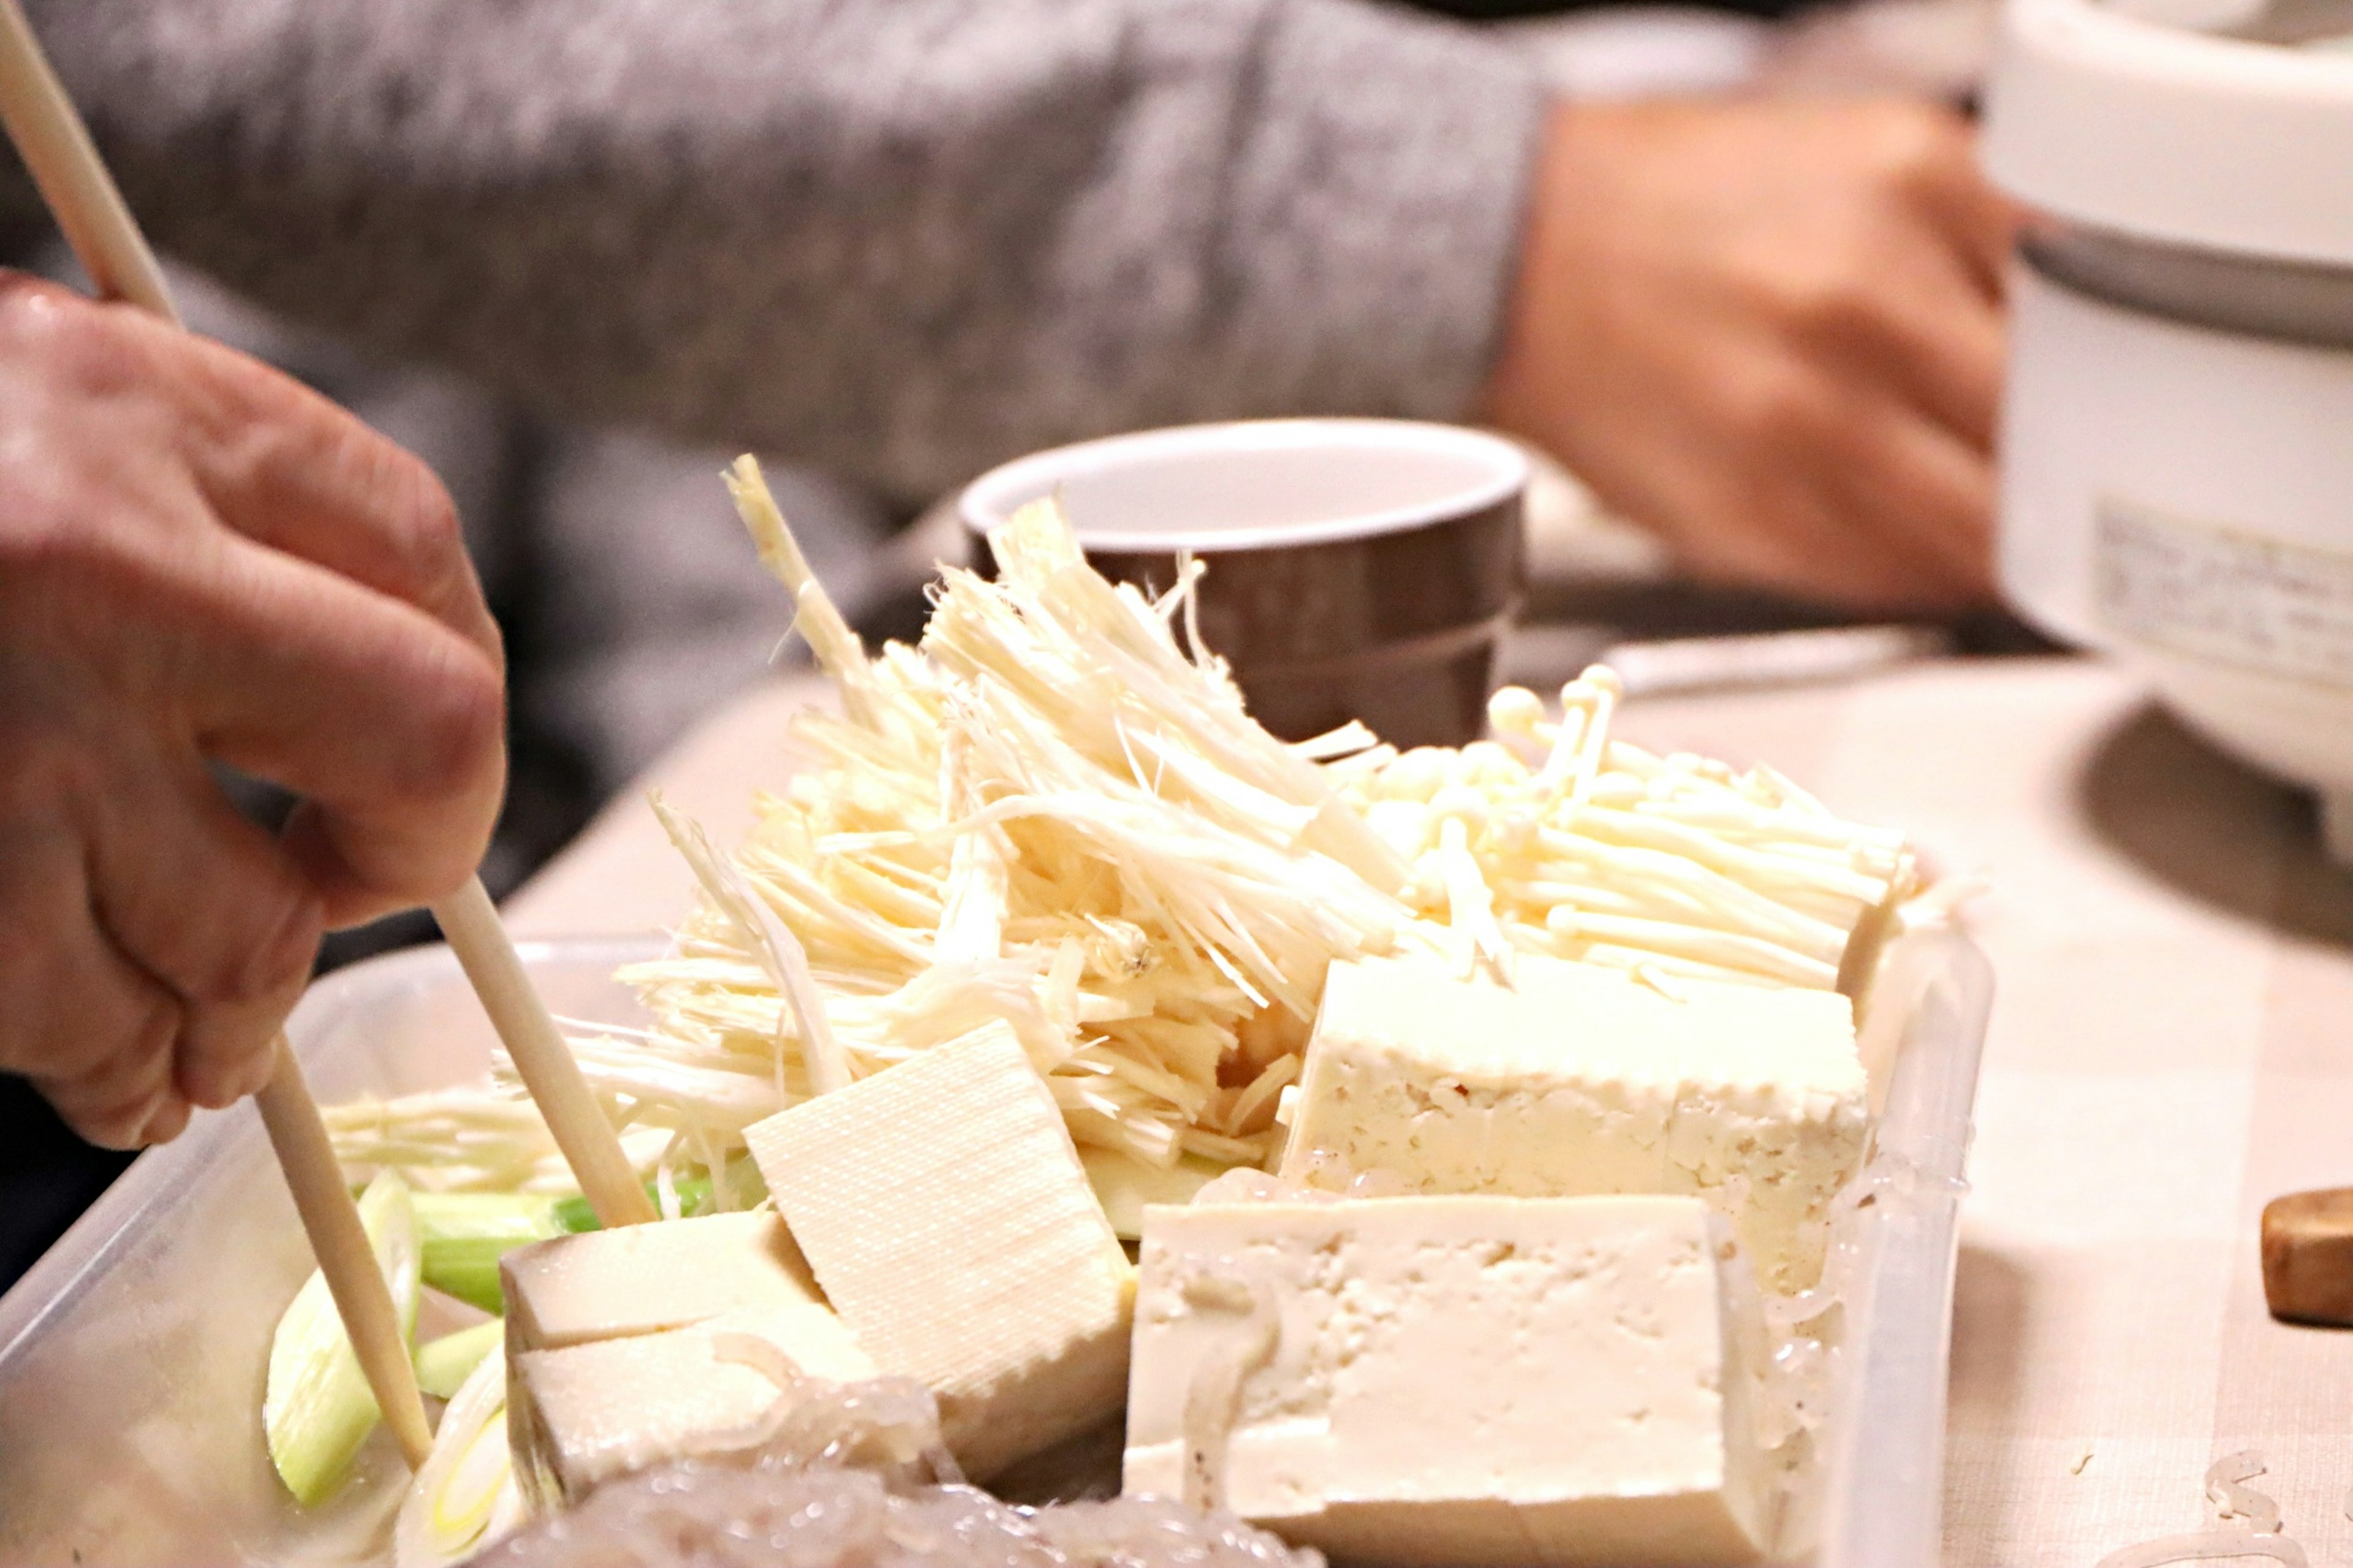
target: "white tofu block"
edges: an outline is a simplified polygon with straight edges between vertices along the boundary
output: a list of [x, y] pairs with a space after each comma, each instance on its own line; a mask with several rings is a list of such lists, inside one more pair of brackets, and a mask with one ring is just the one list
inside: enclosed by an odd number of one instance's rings
[[501, 1262], [511, 1354], [602, 1340], [682, 1328], [732, 1312], [822, 1304], [824, 1300], [783, 1222], [772, 1212], [712, 1215], [562, 1237], [510, 1251]]
[[[1729, 1265], [1725, 1222], [1691, 1197], [1418, 1198], [1153, 1207], [1146, 1213], [1130, 1392], [1124, 1489], [1131, 1495], [1184, 1496], [1188, 1466], [1209, 1500], [1348, 1563], [1514, 1568], [1717, 1568], [1760, 1559], [1773, 1513], [1771, 1472], [1753, 1442], [1741, 1346], [1755, 1342], [1755, 1292]], [[1219, 1396], [1237, 1366], [1248, 1369], [1230, 1402]]]
[[1115, 1415], [1124, 1388], [1134, 1274], [1091, 1189], [1055, 1100], [1008, 1027], [997, 1023], [752, 1125], [746, 1138], [769, 1188], [832, 1305], [883, 1372], [923, 1381], [940, 1401], [944, 1440], [968, 1475], [977, 1480]]
[[873, 1364], [835, 1315], [822, 1305], [802, 1304], [723, 1315], [695, 1327], [522, 1352], [510, 1364], [509, 1438], [526, 1495], [542, 1509], [577, 1498], [604, 1479], [689, 1452], [761, 1421], [785, 1394], [769, 1374], [721, 1353], [724, 1335], [747, 1335], [774, 1343], [804, 1376], [828, 1384], [874, 1377]]
[[1612, 969], [1522, 954], [1513, 989], [1456, 980], [1433, 960], [1386, 960], [1333, 964], [1306, 1058], [1281, 1174], [1299, 1184], [1337, 1186], [1357, 1172], [1392, 1172], [1416, 1192], [1539, 1196], [1648, 1193], [1699, 1194], [1733, 1220], [1742, 1246], [1767, 1288], [1786, 1294], [1817, 1283], [1827, 1249], [1829, 1205], [1862, 1161], [1868, 1129], [1868, 1088], [1847, 1000], [1832, 993], [1676, 980], [1671, 995]]

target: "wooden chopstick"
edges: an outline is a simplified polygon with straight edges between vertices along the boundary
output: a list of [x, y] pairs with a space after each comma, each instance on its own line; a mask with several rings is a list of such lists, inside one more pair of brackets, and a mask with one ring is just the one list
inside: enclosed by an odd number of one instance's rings
[[607, 1228], [655, 1221], [659, 1215], [547, 1006], [530, 979], [479, 877], [432, 907], [432, 911], [601, 1225]]
[[69, 244], [101, 297], [121, 300], [182, 324], [157, 263], [16, 1], [0, 3], [0, 119]]
[[[390, 1296], [300, 1065], [280, 1035], [276, 1071], [256, 1100], [320, 1265], [376, 1400], [411, 1466], [421, 1465], [431, 1440], [408, 1352]], [[16, 1], [0, 0], [0, 120], [97, 291], [181, 323], [160, 268]], [[478, 877], [434, 911], [601, 1223], [609, 1226], [655, 1220], [655, 1210], [541, 998], [535, 993]]]
[[433, 1442], [406, 1339], [395, 1306], [332, 1144], [324, 1121], [283, 1033], [275, 1041], [277, 1068], [255, 1100], [337, 1310], [376, 1402], [411, 1468], [421, 1468]]

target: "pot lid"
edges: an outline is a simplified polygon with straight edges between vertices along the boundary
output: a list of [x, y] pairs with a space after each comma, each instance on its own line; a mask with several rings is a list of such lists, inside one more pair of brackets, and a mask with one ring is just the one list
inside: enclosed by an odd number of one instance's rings
[[2353, 0], [2009, 0], [1988, 94], [1982, 155], [1996, 184], [2055, 217], [2149, 240], [2257, 257], [2353, 267]]

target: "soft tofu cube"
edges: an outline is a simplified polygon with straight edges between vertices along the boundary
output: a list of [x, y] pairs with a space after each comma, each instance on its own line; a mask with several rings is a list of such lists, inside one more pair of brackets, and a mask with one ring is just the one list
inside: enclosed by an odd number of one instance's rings
[[1146, 1210], [1130, 1392], [1124, 1489], [1131, 1495], [1184, 1496], [1188, 1466], [1201, 1498], [1349, 1563], [1546, 1568], [1631, 1563], [1689, 1568], [1754, 1563], [1762, 1555], [1771, 1516], [1771, 1470], [1752, 1441], [1741, 1345], [1755, 1342], [1755, 1290], [1731, 1265], [1726, 1225], [1694, 1197], [1430, 1197], [1156, 1207]]
[[824, 1300], [783, 1222], [774, 1213], [754, 1212], [651, 1224], [558, 1237], [511, 1251], [501, 1262], [510, 1354], [681, 1328], [733, 1312], [823, 1303]]
[[522, 1352], [510, 1362], [509, 1437], [526, 1495], [542, 1509], [576, 1499], [603, 1479], [691, 1452], [710, 1440], [753, 1426], [786, 1394], [765, 1372], [723, 1354], [724, 1335], [747, 1335], [775, 1344], [803, 1375], [825, 1383], [854, 1382], [875, 1376], [874, 1367], [837, 1317], [822, 1305], [804, 1304], [725, 1314], [693, 1327]]
[[1457, 980], [1433, 960], [1382, 960], [1333, 964], [1306, 1058], [1282, 1175], [1300, 1184], [1335, 1186], [1361, 1172], [1391, 1172], [1417, 1193], [1545, 1196], [1649, 1193], [1698, 1194], [1733, 1220], [1743, 1247], [1768, 1289], [1789, 1293], [1817, 1283], [1827, 1250], [1830, 1204], [1862, 1162], [1868, 1128], [1868, 1089], [1848, 1001], [1832, 993], [1677, 980], [1665, 991], [1601, 966], [1521, 955], [1512, 988]]
[[881, 1369], [925, 1383], [940, 1402], [944, 1442], [976, 1480], [1113, 1415], [1124, 1384], [1134, 1274], [1093, 1194], [1052, 1095], [1008, 1026], [997, 1023], [752, 1125], [746, 1140], [775, 1198], [830, 1302]]

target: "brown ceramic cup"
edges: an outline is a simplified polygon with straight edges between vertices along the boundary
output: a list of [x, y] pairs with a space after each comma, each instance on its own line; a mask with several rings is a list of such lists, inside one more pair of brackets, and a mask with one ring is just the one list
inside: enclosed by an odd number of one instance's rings
[[1029, 501], [1059, 492], [1088, 560], [1107, 576], [1160, 591], [1173, 584], [1180, 552], [1190, 552], [1206, 564], [1198, 616], [1203, 642], [1227, 659], [1251, 710], [1275, 735], [1300, 740], [1358, 718], [1396, 745], [1464, 743], [1481, 734], [1499, 645], [1518, 606], [1522, 578], [1522, 504], [1529, 464], [1513, 443], [1480, 431], [1407, 421], [1336, 418], [1257, 421], [1176, 427], [1099, 439], [1034, 455], [994, 469], [964, 490], [957, 510], [965, 529], [981, 537]]

